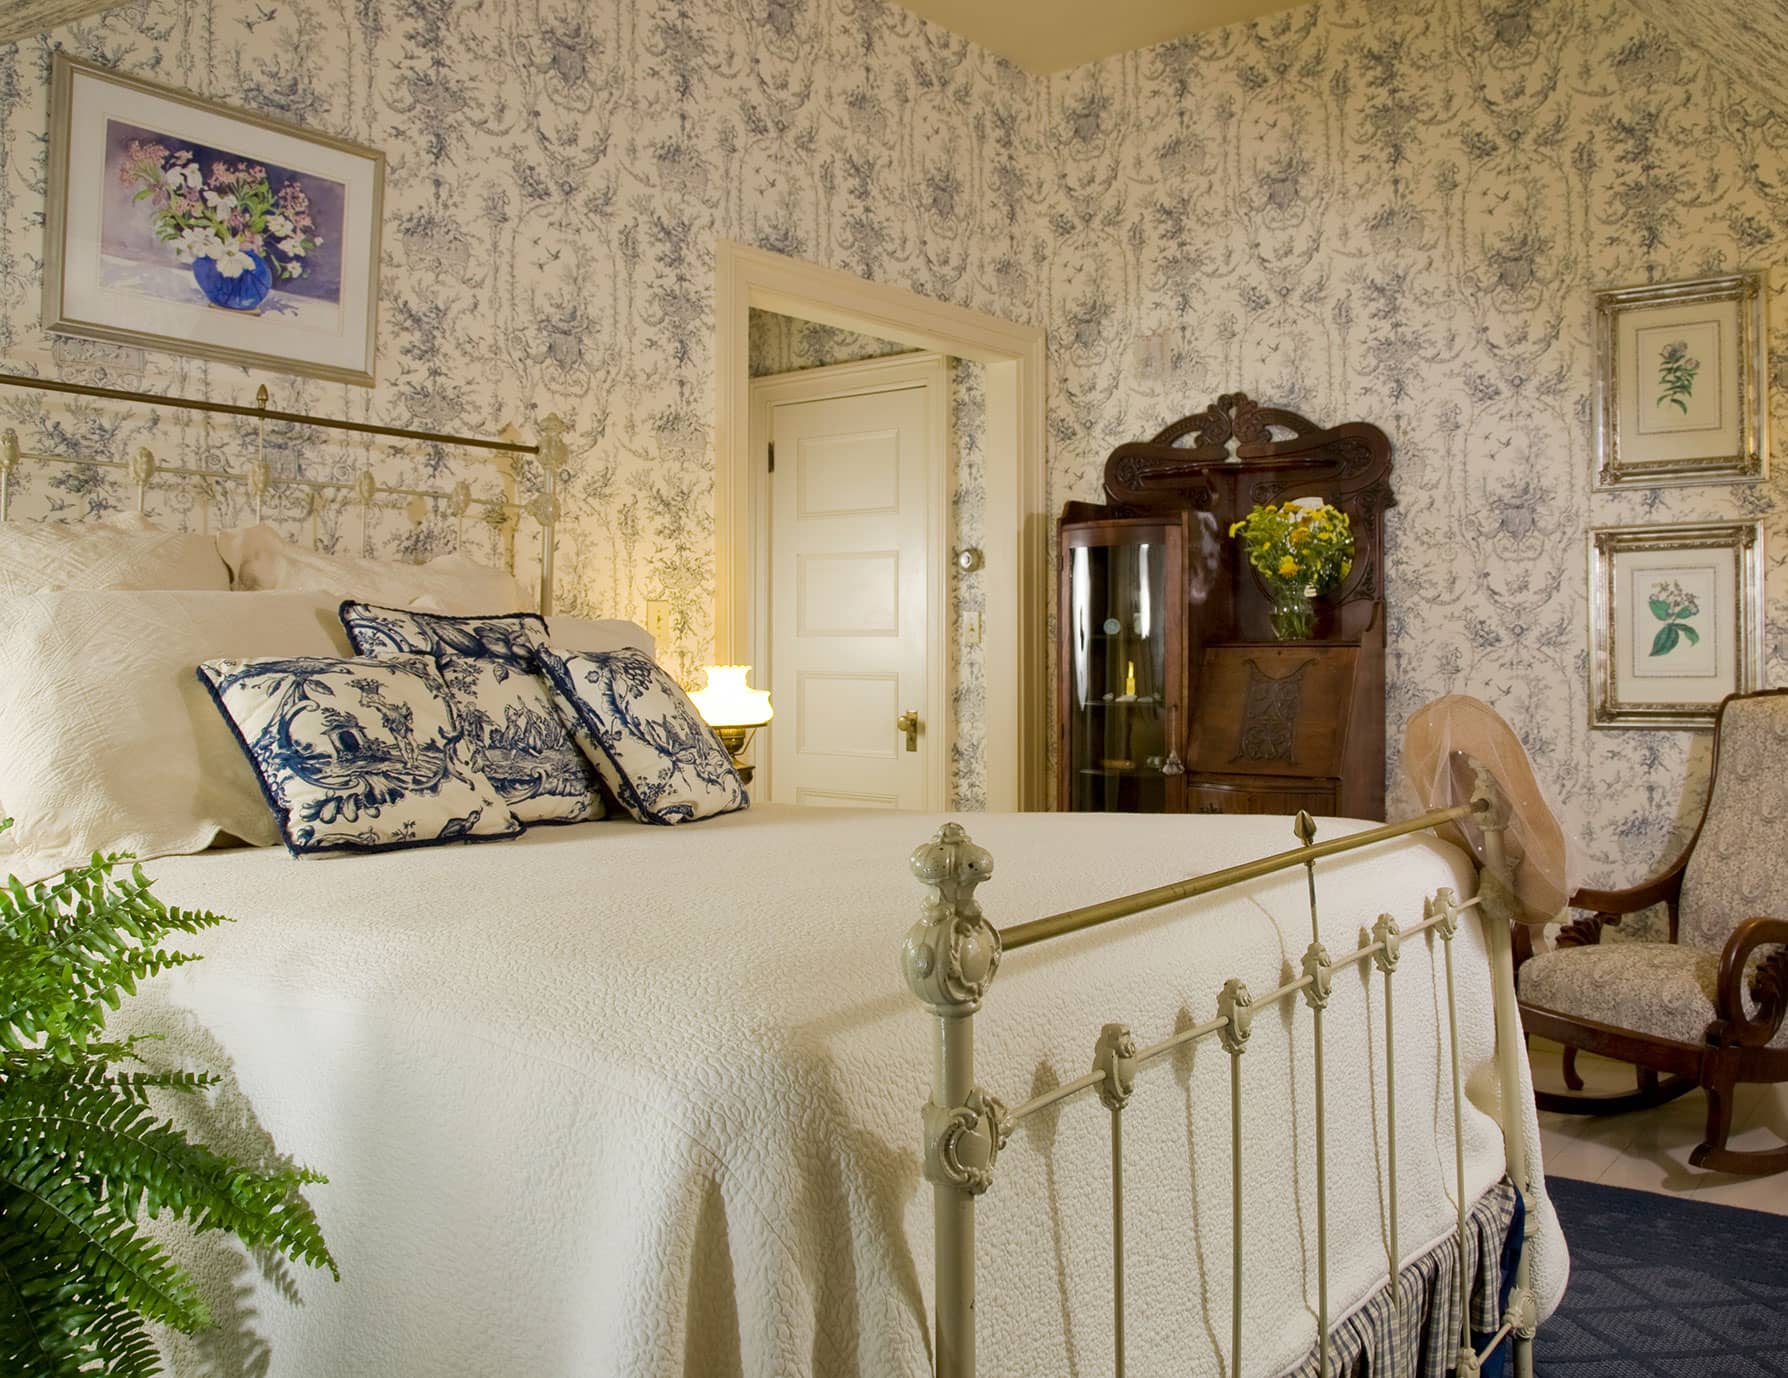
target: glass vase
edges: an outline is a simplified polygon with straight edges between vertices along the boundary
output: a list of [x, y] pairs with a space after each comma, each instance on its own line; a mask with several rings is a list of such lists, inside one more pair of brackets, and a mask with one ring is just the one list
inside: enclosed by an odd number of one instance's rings
[[1313, 594], [1306, 586], [1274, 585], [1272, 589], [1272, 603], [1269, 618], [1275, 637], [1282, 641], [1310, 640], [1313, 635], [1315, 620]]

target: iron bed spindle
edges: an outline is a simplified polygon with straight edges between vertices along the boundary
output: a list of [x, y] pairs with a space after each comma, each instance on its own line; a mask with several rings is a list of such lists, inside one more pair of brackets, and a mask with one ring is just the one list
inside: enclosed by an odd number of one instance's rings
[[1232, 1339], [1229, 1372], [1230, 1378], [1240, 1378], [1242, 1357], [1244, 1250], [1243, 1216], [1244, 1180], [1241, 1061], [1251, 1031], [1252, 1003], [1246, 985], [1237, 978], [1230, 978], [1219, 995], [1219, 1012], [1226, 1018], [1219, 1037], [1230, 1056], [1232, 1188]]
[[1393, 985], [1392, 976], [1398, 964], [1400, 933], [1391, 914], [1381, 913], [1374, 927], [1373, 960], [1383, 976], [1384, 1010], [1386, 1134], [1389, 1282], [1394, 1304], [1400, 1306], [1399, 1278], [1401, 1267], [1398, 1218], [1398, 1200]]
[[1304, 959], [1306, 1001], [1312, 1011], [1313, 1085], [1316, 1149], [1315, 1154], [1318, 1286], [1318, 1378], [1328, 1378], [1330, 1345], [1329, 1322], [1324, 1037], [1323, 1016], [1329, 997], [1333, 969], [1321, 940], [1315, 874], [1315, 860], [1307, 854], [1315, 841], [1316, 824], [1307, 811], [1299, 811], [1295, 821], [1295, 831], [1306, 852], [1305, 864], [1312, 939]]

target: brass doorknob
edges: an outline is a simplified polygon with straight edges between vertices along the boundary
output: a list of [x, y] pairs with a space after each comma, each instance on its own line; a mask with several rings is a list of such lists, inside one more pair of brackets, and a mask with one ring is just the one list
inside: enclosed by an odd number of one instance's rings
[[905, 749], [909, 752], [917, 752], [917, 738], [920, 727], [919, 714], [914, 710], [908, 710], [896, 720], [896, 729], [905, 734]]

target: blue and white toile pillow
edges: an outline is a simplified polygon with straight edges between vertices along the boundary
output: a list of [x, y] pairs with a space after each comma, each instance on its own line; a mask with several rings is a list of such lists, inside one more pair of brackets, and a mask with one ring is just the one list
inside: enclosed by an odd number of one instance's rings
[[642, 822], [676, 824], [747, 808], [749, 802], [730, 755], [678, 684], [643, 651], [631, 647], [608, 652], [566, 652], [542, 646], [538, 658], [555, 692], [555, 701], [602, 780], [627, 811]]
[[432, 657], [405, 656], [380, 659], [294, 658], [208, 661], [196, 672], [230, 725], [257, 775], [288, 849], [295, 855], [332, 851], [373, 851], [516, 836], [523, 828], [489, 780], [475, 766], [442, 677]]
[[603, 817], [602, 799], [592, 767], [570, 737], [540, 670], [535, 648], [546, 642], [546, 622], [531, 612], [492, 616], [452, 616], [390, 609], [347, 600], [339, 612], [351, 644], [360, 654], [375, 657], [418, 653], [436, 659], [478, 766], [492, 781], [517, 818], [527, 825], [582, 822]]

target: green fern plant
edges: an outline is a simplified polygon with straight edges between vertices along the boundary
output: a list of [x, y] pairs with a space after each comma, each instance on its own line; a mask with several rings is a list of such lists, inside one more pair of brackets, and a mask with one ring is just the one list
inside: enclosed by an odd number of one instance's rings
[[217, 1081], [212, 1074], [128, 1068], [145, 1036], [107, 1037], [104, 1019], [142, 980], [197, 958], [160, 946], [169, 933], [196, 933], [225, 921], [220, 916], [168, 907], [155, 897], [139, 866], [118, 877], [113, 867], [129, 857], [95, 855], [91, 862], [28, 888], [12, 877], [0, 891], [0, 1373], [46, 1378], [100, 1374], [136, 1378], [161, 1372], [148, 1322], [188, 1332], [210, 1325], [210, 1316], [189, 1275], [142, 1228], [165, 1211], [195, 1233], [223, 1230], [253, 1249], [267, 1249], [340, 1275], [302, 1188], [327, 1179], [304, 1168], [255, 1169], [194, 1142], [151, 1107], [151, 1092], [200, 1093]]

